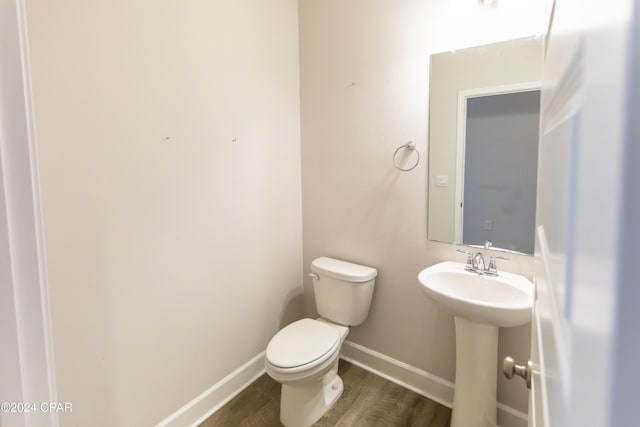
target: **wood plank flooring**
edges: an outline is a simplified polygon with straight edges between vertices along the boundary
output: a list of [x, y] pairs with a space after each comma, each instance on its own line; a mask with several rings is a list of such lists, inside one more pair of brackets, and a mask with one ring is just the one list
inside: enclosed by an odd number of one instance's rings
[[[341, 359], [339, 367], [339, 374], [344, 384], [344, 392], [336, 403], [314, 427], [387, 427], [400, 426], [423, 427], [445, 427], [449, 425], [451, 410], [444, 406], [345, 361]], [[282, 427], [279, 418], [280, 385], [265, 374], [257, 380], [200, 425], [200, 427]]]

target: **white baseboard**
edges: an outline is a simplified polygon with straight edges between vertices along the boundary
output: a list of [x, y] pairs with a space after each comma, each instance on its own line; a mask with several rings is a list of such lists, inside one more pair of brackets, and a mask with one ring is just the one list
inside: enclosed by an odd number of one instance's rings
[[499, 402], [497, 404], [497, 420], [498, 424], [502, 427], [528, 427], [528, 418], [527, 414], [503, 404]]
[[386, 379], [450, 408], [452, 405], [454, 384], [445, 380], [390, 357], [349, 341], [345, 341], [342, 348], [341, 358]]
[[158, 427], [194, 427], [200, 424], [225, 404], [265, 373], [264, 364], [264, 351], [263, 351], [215, 384], [174, 413], [155, 426]]
[[[386, 379], [402, 386], [450, 408], [452, 407], [454, 387], [453, 383], [380, 353], [349, 341], [345, 341], [342, 348], [341, 358]], [[497, 408], [497, 420], [499, 425], [503, 427], [527, 427], [527, 415], [508, 406], [498, 403]]]

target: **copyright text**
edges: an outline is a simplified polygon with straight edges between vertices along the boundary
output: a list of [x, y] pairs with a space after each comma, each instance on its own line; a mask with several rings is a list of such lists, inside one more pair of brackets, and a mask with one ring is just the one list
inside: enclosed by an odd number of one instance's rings
[[56, 413], [62, 413], [73, 412], [72, 403], [68, 402], [42, 402], [38, 403], [32, 402], [0, 402], [0, 413], [33, 413], [37, 412]]

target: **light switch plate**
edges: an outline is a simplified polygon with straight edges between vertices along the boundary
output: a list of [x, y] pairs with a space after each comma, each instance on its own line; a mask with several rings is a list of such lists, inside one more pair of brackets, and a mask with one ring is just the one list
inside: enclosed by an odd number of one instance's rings
[[448, 187], [448, 181], [449, 183], [448, 176], [449, 175], [436, 175], [435, 179], [435, 183], [436, 187]]

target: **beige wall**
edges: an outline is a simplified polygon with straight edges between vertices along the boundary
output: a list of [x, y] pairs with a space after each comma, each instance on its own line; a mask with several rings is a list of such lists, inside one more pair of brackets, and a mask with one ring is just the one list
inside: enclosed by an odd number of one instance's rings
[[278, 328], [301, 315], [302, 268], [299, 112], [299, 76], [297, 2], [293, 0], [192, 1], [58, 2], [27, 0], [27, 8], [37, 137], [59, 401], [73, 402], [73, 413], [60, 415], [62, 426], [142, 426], [159, 422], [261, 351]]
[[[445, 52], [434, 55], [431, 60], [430, 108], [429, 189], [428, 235], [430, 239], [445, 242], [454, 242], [455, 219], [456, 158], [457, 139], [458, 93], [461, 91], [537, 81], [541, 79], [542, 52], [541, 39], [530, 37], [464, 49], [453, 52]], [[448, 175], [449, 185], [445, 187], [435, 187], [435, 175]]]
[[[453, 318], [428, 300], [418, 289], [417, 274], [422, 269], [439, 261], [461, 259], [452, 245], [427, 241], [427, 136], [429, 61], [430, 54], [448, 49], [447, 28], [447, 1], [387, 0], [372, 2], [364, 0], [302, 0], [300, 4], [302, 155], [304, 270], [308, 274], [310, 262], [317, 256], [327, 255], [376, 267], [379, 271], [370, 316], [364, 324], [351, 330], [350, 340], [448, 380], [454, 381], [455, 343]], [[499, 360], [508, 353], [520, 360], [527, 360], [529, 348], [529, 326], [500, 331]], [[422, 157], [419, 166], [411, 172], [399, 172], [392, 164], [393, 151], [408, 140], [414, 140]], [[527, 391], [521, 384], [500, 378], [498, 400], [523, 411], [527, 411]], [[513, 256], [510, 263], [500, 263], [499, 268], [531, 276], [533, 258]], [[305, 277], [305, 310], [308, 315], [315, 315], [311, 281]]]

